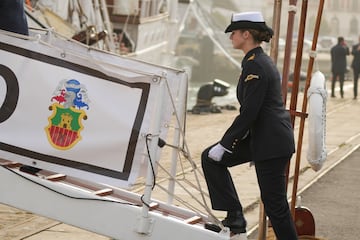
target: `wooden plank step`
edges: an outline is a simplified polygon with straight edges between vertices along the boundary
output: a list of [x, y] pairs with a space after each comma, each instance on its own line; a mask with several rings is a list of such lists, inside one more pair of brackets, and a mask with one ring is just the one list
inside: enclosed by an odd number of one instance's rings
[[184, 220], [185, 223], [192, 224], [196, 224], [201, 222], [202, 220], [203, 219], [199, 216], [194, 216], [190, 218]]
[[[95, 194], [99, 196], [110, 196], [117, 199], [135, 204], [142, 205], [143, 203], [140, 196], [139, 197], [126, 194], [127, 193], [120, 190], [114, 189], [109, 188], [100, 184], [87, 181], [59, 173], [43, 169], [39, 169], [39, 171], [35, 175], [41, 178], [56, 182], [60, 182], [74, 186], [91, 191]], [[201, 217], [197, 216], [191, 217], [191, 213], [184, 212], [180, 211], [176, 211], [170, 206], [157, 202], [151, 202], [149, 205], [149, 211], [157, 211], [161, 212], [165, 215], [171, 215], [183, 219], [186, 223], [193, 224], [197, 224], [202, 222], [205, 220]], [[18, 163], [14, 162], [8, 160], [0, 159], [0, 165], [8, 165], [16, 167]], [[21, 163], [19, 167], [23, 166]]]
[[4, 160], [6, 161], [1, 161], [0, 164], [2, 166], [10, 168], [16, 168], [22, 166], [22, 165], [21, 163], [8, 161]]
[[113, 192], [113, 189], [109, 188], [104, 188], [106, 189], [101, 189], [97, 191], [94, 192], [95, 195], [102, 196], [107, 196], [113, 194], [114, 190]]
[[149, 204], [150, 208], [148, 209], [153, 210], [160, 208], [159, 207], [159, 203], [153, 202], [152, 202]]
[[56, 173], [58, 174], [54, 174], [46, 177], [47, 180], [54, 181], [61, 181], [65, 179], [66, 177], [66, 175], [64, 174]]

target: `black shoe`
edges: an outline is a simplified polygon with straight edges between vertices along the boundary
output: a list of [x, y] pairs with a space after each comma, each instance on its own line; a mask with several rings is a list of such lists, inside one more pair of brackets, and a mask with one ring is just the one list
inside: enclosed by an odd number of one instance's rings
[[332, 94], [331, 97], [332, 98], [336, 98], [336, 96]]
[[205, 229], [207, 229], [218, 233], [219, 232], [221, 231], [221, 227], [213, 223], [207, 222], [209, 223], [205, 223], [204, 225]]
[[246, 227], [247, 223], [243, 215], [242, 211], [237, 211], [233, 212], [228, 212], [227, 216], [222, 222], [223, 225], [230, 228], [231, 232], [236, 233], [234, 234], [246, 233]]

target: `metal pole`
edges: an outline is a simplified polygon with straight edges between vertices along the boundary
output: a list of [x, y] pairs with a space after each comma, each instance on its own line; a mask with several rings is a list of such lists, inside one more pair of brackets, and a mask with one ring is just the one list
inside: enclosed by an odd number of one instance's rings
[[[288, 87], [288, 81], [291, 58], [292, 46], [293, 31], [295, 15], [297, 10], [296, 3], [297, 5], [297, 0], [289, 0], [289, 13], [288, 26], [286, 39], [285, 52], [283, 65], [282, 86], [283, 97], [284, 105], [286, 106]], [[288, 184], [290, 168], [290, 162], [289, 162], [286, 169], [286, 189], [288, 188]], [[291, 110], [289, 114], [292, 114]], [[294, 129], [294, 124], [292, 124], [292, 125]], [[292, 80], [295, 81], [295, 78]]]
[[304, 127], [305, 123], [305, 114], [307, 110], [307, 91], [310, 85], [311, 77], [312, 74], [315, 55], [316, 48], [319, 32], [322, 15], [324, 4], [324, 0], [320, 0], [317, 17], [314, 32], [311, 51], [310, 55], [310, 59], [308, 65], [306, 82], [304, 92], [302, 108], [302, 116], [300, 120], [299, 134], [298, 139], [296, 159], [296, 163], [294, 177], [292, 193], [291, 206], [291, 211], [294, 218], [295, 214], [295, 209], [297, 193], [299, 173], [301, 153], [302, 144]]
[[[175, 109], [177, 117], [178, 116], [179, 116], [176, 122], [176, 128], [174, 131], [173, 146], [179, 146], [181, 137], [182, 137], [181, 132], [184, 131], [185, 124], [186, 108], [186, 102], [188, 86], [187, 79], [182, 79], [180, 86], [178, 98], [178, 104], [177, 109]], [[170, 172], [170, 177], [168, 186], [168, 190], [170, 194], [168, 194], [168, 199], [167, 203], [170, 204], [174, 203], [173, 202], [175, 189], [175, 181], [177, 169], [177, 162], [178, 157], [179, 149], [173, 149], [172, 152], [172, 162]]]
[[154, 135], [144, 141], [149, 141], [149, 163], [148, 163], [146, 180], [144, 192], [142, 199], [143, 203], [144, 203], [142, 209], [137, 226], [137, 232], [145, 234], [149, 233], [151, 227], [152, 221], [149, 216], [151, 197], [152, 192], [154, 185], [154, 171], [156, 174], [156, 165], [158, 148], [158, 143], [159, 137], [158, 133], [160, 132], [161, 124], [161, 120], [163, 108], [165, 92], [165, 85], [164, 81], [159, 78], [158, 81], [160, 81], [158, 88], [159, 88], [158, 95], [156, 102], [155, 109], [152, 116], [153, 121], [152, 121], [150, 129], [150, 133]]
[[107, 37], [108, 39], [107, 44], [111, 52], [115, 52], [115, 47], [113, 35], [113, 27], [111, 22], [110, 19], [106, 2], [104, 1], [106, 0], [100, 0], [102, 13], [103, 15], [105, 28], [107, 31], [108, 32]]
[[[274, 0], [273, 15], [274, 16], [272, 25], [273, 23], [274, 36], [271, 42], [270, 55], [270, 56], [273, 60], [275, 64], [277, 64], [278, 54], [278, 43], [280, 32], [281, 12], [282, 4], [282, 0]], [[260, 199], [259, 212], [259, 217], [258, 236], [258, 240], [264, 240], [266, 239], [267, 231], [267, 218], [264, 207], [263, 203]]]
[[289, 0], [289, 6], [288, 21], [286, 39], [284, 57], [283, 67], [282, 82], [282, 88], [284, 106], [285, 104], [286, 106], [288, 87], [288, 80], [290, 64], [291, 61], [292, 43], [293, 34], [294, 22], [296, 12], [296, 8], [297, 0]]
[[282, 5], [282, 0], [274, 0], [273, 16], [273, 24], [274, 36], [272, 41], [271, 42], [270, 55], [275, 63], [276, 64], [277, 64], [278, 54], [278, 43], [280, 32], [281, 13]]
[[308, 0], [302, 0], [302, 7], [301, 12], [300, 25], [298, 35], [298, 40], [296, 56], [294, 70], [294, 77], [292, 87], [291, 99], [290, 104], [291, 122], [294, 127], [295, 125], [295, 121], [297, 102], [300, 76], [302, 59], [303, 47], [304, 38], [305, 34], [305, 29], [307, 13]]

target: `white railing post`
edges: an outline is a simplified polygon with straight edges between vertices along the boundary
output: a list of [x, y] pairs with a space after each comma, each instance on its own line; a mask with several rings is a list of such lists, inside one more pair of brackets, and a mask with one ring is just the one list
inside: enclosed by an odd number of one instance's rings
[[[187, 79], [183, 79], [180, 84], [176, 107], [175, 112], [176, 110], [176, 116], [178, 116], [176, 123], [176, 127], [174, 131], [174, 136], [172, 145], [175, 146], [179, 146], [181, 137], [182, 137], [181, 132], [184, 131], [184, 127], [186, 112], [186, 108], [187, 88]], [[168, 195], [168, 204], [172, 204], [173, 203], [175, 188], [175, 180], [177, 169], [177, 165], [178, 153], [181, 149], [173, 149], [172, 152], [172, 162], [170, 172], [170, 177], [168, 187], [169, 194]]]
[[156, 174], [156, 167], [159, 147], [158, 144], [163, 109], [165, 92], [166, 89], [164, 80], [157, 76], [158, 77], [154, 77], [154, 84], [159, 84], [158, 88], [159, 88], [158, 94], [155, 106], [155, 109], [151, 118], [152, 122], [150, 126], [150, 131], [151, 136], [146, 137], [145, 141], [149, 141], [149, 161], [147, 169], [146, 181], [145, 186], [144, 193], [142, 197], [143, 205], [140, 218], [137, 227], [137, 232], [144, 234], [149, 234], [151, 230], [152, 223], [153, 223], [149, 216], [149, 206], [151, 202], [151, 194], [153, 189], [154, 179], [155, 178], [154, 173]]

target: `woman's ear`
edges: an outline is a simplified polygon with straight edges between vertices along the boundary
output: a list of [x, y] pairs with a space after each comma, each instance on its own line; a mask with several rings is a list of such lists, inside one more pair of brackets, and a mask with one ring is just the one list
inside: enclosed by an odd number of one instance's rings
[[248, 39], [250, 35], [250, 32], [247, 30], [246, 30], [242, 32], [243, 38]]

